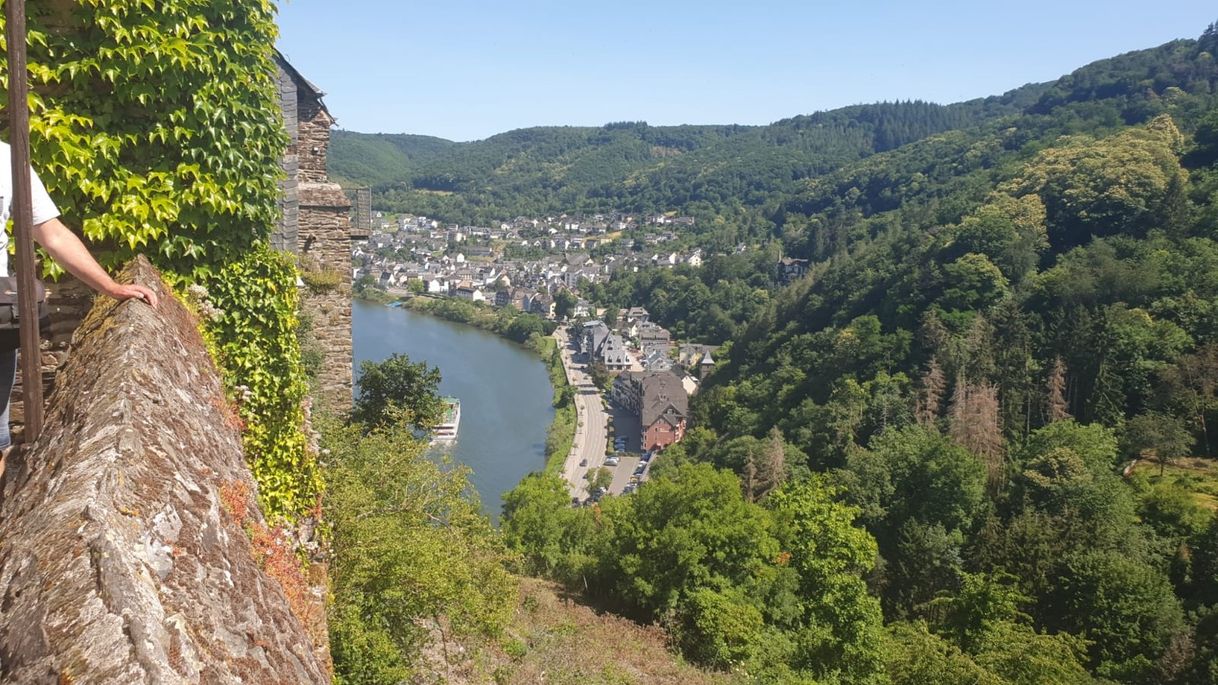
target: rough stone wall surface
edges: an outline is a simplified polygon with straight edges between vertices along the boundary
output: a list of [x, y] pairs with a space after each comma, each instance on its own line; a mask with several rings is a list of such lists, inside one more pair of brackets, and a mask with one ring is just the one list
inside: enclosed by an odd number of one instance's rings
[[[65, 363], [69, 355], [73, 334], [91, 307], [94, 295], [92, 290], [76, 279], [65, 275], [60, 281], [47, 284], [49, 317], [50, 323], [48, 330], [42, 331], [41, 362], [44, 390], [44, 397], [48, 397], [53, 389], [56, 373]], [[17, 379], [10, 397], [10, 421], [13, 434], [19, 441], [24, 429], [24, 412], [22, 378], [18, 370]]]
[[319, 402], [327, 409], [343, 412], [350, 407], [352, 394], [352, 339], [351, 296], [352, 278], [349, 211], [350, 203], [339, 185], [327, 183], [301, 183], [301, 208], [299, 246], [302, 268], [328, 273], [337, 278], [337, 284], [331, 287], [307, 287], [302, 299], [302, 310], [312, 321], [312, 337], [323, 356], [317, 381]]
[[326, 112], [319, 99], [302, 94], [298, 101], [298, 142], [296, 147], [299, 161], [299, 178], [300, 182], [323, 183], [328, 181], [326, 167], [331, 134], [330, 129], [335, 120]]
[[193, 318], [169, 293], [154, 270], [142, 259], [127, 268], [124, 277], [156, 288], [163, 304], [156, 310], [133, 300], [121, 304], [101, 297], [81, 326], [48, 408], [45, 432], [24, 454], [11, 456], [0, 487], [0, 683], [57, 683], [147, 684], [206, 683], [329, 683], [278, 582], [261, 571], [243, 527], [261, 524], [235, 421]]

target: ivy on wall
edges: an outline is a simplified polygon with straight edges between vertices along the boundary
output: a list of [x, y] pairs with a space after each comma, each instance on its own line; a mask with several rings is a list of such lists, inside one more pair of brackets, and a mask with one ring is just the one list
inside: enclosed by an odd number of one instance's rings
[[287, 143], [278, 104], [271, 49], [277, 33], [272, 2], [262, 0], [53, 0], [30, 4], [31, 146], [44, 180], [68, 222], [82, 230], [107, 266], [117, 266], [140, 251], [167, 273], [186, 278], [241, 257], [255, 241], [267, 237], [275, 219], [279, 163]]
[[205, 331], [245, 425], [244, 444], [267, 516], [294, 519], [313, 507], [321, 486], [315, 462], [304, 446], [301, 403], [305, 390], [296, 335], [296, 271], [289, 260], [265, 246], [276, 219], [281, 158], [288, 142], [279, 107], [272, 48], [277, 33], [274, 4], [268, 0], [47, 0], [28, 4], [32, 158], [66, 222], [80, 230], [101, 263], [113, 269], [138, 253], [144, 253], [179, 290], [195, 284], [206, 289]]
[[296, 269], [291, 257], [261, 244], [242, 260], [230, 263], [209, 279], [202, 298], [212, 306], [206, 309], [207, 331], [217, 361], [227, 372], [226, 382], [245, 426], [244, 437], [245, 452], [256, 478], [264, 512], [292, 517], [305, 513], [315, 505], [322, 481], [315, 459], [306, 449], [301, 401], [307, 390], [297, 335], [298, 290], [295, 285]]

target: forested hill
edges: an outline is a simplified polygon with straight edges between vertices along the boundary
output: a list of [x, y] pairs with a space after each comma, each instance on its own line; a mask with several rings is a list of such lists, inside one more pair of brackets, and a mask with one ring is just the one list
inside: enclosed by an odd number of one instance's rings
[[338, 130], [333, 132], [328, 158], [329, 173], [332, 178], [349, 185], [380, 186], [406, 178], [430, 162], [440, 158], [460, 144], [436, 137], [407, 134], [367, 134]]
[[704, 219], [754, 210], [769, 216], [812, 180], [865, 158], [953, 130], [974, 137], [1014, 124], [1021, 132], [1003, 143], [1010, 148], [1072, 131], [1088, 132], [1141, 122], [1165, 110], [1178, 91], [1191, 93], [1205, 80], [1188, 56], [1197, 46], [1197, 41], [1182, 40], [1093, 63], [1050, 83], [1027, 85], [1000, 95], [946, 106], [917, 101], [859, 105], [782, 120], [766, 126], [650, 126], [642, 122], [619, 122], [600, 127], [543, 127], [515, 130], [475, 142], [459, 143], [424, 136], [336, 132], [329, 157], [331, 174], [347, 183], [373, 186], [377, 208], [420, 213], [465, 223], [544, 213], [620, 210], [637, 212], [679, 209]]
[[[932, 135], [795, 182], [793, 192], [762, 209], [773, 223], [768, 254], [714, 256], [698, 269], [647, 269], [587, 290], [604, 306], [644, 305], [660, 322], [686, 336], [721, 342], [716, 368], [691, 402], [692, 426], [684, 440], [657, 457], [655, 478], [629, 498], [611, 498], [594, 511], [569, 509], [563, 484], [533, 477], [505, 498], [504, 530], [537, 571], [572, 583], [646, 620], [666, 620], [685, 656], [704, 664], [745, 670], [762, 682], [1218, 685], [1218, 86], [1218, 26], [1200, 37], [1097, 62], [1031, 94], [1018, 114]], [[766, 279], [778, 249], [811, 261], [809, 275], [783, 288]]]
[[642, 122], [619, 122], [600, 127], [544, 127], [516, 130], [466, 144], [418, 136], [336, 132], [330, 155], [330, 174], [347, 182], [373, 186], [376, 206], [385, 209], [409, 211], [465, 222], [566, 211], [663, 211], [676, 208], [707, 213], [735, 204], [756, 205], [794, 189], [797, 180], [830, 171], [847, 163], [951, 129], [975, 126], [987, 120], [1016, 113], [1044, 90], [1044, 86], [1029, 86], [1002, 96], [945, 106], [920, 101], [862, 105], [783, 120], [767, 126], [650, 126]]

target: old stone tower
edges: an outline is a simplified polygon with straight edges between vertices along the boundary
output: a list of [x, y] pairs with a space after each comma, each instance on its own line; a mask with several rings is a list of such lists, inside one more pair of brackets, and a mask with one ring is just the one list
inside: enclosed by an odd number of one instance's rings
[[276, 53], [281, 102], [290, 143], [283, 162], [287, 177], [283, 183], [282, 219], [271, 239], [273, 246], [299, 255], [303, 284], [301, 313], [308, 321], [314, 343], [321, 356], [318, 378], [317, 399], [333, 410], [346, 410], [352, 398], [351, 242], [368, 237], [351, 223], [350, 217], [351, 203], [340, 186], [329, 181], [326, 168], [331, 126], [336, 122], [322, 100], [324, 93], [306, 79], [280, 54]]

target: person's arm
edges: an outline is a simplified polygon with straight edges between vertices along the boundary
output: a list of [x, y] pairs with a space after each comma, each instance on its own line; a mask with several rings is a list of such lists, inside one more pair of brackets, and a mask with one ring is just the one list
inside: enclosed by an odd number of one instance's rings
[[37, 225], [33, 228], [33, 237], [50, 255], [59, 264], [72, 274], [95, 290], [118, 300], [137, 298], [157, 307], [157, 296], [148, 288], [139, 284], [126, 285], [115, 282], [104, 269], [100, 266], [77, 236], [58, 219], [54, 218]]

